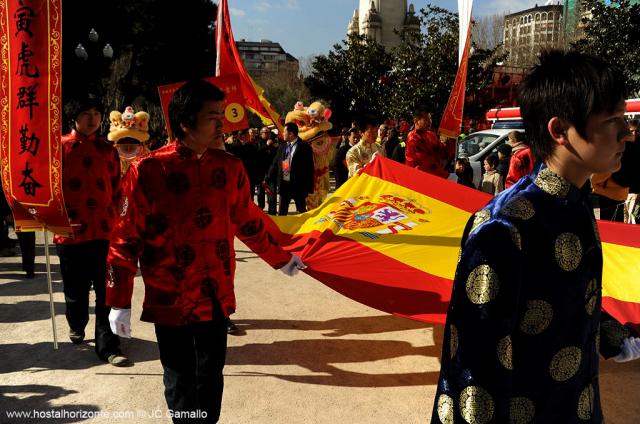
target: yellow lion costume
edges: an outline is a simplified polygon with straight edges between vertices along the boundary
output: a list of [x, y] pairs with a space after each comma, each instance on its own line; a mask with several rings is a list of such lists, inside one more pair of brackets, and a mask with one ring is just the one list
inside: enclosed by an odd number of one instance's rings
[[312, 145], [314, 156], [314, 193], [308, 196], [306, 201], [308, 210], [314, 209], [320, 205], [327, 196], [330, 188], [329, 167], [335, 153], [335, 148], [327, 132], [332, 129], [332, 125], [328, 120], [331, 114], [331, 110], [327, 108], [321, 103], [317, 101], [306, 107], [301, 102], [297, 102], [293, 111], [288, 112], [286, 116], [285, 123], [293, 122], [298, 126], [299, 130], [298, 136], [302, 140]]

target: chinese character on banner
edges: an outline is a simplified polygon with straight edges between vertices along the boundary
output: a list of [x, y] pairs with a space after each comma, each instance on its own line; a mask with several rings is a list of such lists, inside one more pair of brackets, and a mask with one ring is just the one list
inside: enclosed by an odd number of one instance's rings
[[[223, 132], [230, 132], [244, 129], [249, 127], [242, 91], [240, 90], [239, 79], [238, 75], [226, 75], [222, 77], [215, 77], [205, 78], [205, 80], [215, 85], [221, 90], [225, 92], [225, 103]], [[169, 127], [168, 110], [168, 106], [175, 91], [185, 83], [181, 82], [158, 87], [165, 121], [170, 135], [172, 133]]]
[[17, 231], [29, 231], [45, 229], [64, 236], [72, 236], [62, 196], [61, 145], [61, 0], [12, 0], [0, 2], [0, 33], [2, 62], [10, 66], [9, 72], [0, 72], [0, 175], [4, 194], [12, 209]]

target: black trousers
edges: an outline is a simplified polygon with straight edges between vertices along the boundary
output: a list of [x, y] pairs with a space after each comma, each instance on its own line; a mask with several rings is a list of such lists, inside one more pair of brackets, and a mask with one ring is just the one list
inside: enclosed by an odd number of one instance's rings
[[35, 232], [18, 232], [17, 235], [19, 242], [21, 251], [22, 261], [22, 269], [28, 274], [33, 274], [35, 270]]
[[187, 420], [174, 417], [173, 423], [191, 423], [195, 422], [216, 423], [220, 415], [224, 382], [223, 377], [223, 369], [226, 357], [227, 339], [226, 324], [221, 311], [214, 320], [179, 326], [168, 326], [156, 324], [155, 328], [160, 355], [160, 359], [164, 370], [163, 381], [165, 388], [165, 398], [169, 409], [175, 412], [191, 412], [196, 416], [203, 416], [206, 411], [206, 418], [195, 420]]
[[284, 216], [288, 214], [288, 208], [291, 200], [294, 200], [296, 207], [297, 213], [302, 213], [306, 212], [306, 200], [307, 194], [301, 194], [292, 190], [289, 182], [282, 181], [280, 185], [280, 200], [279, 211], [278, 215]]
[[106, 263], [110, 241], [104, 240], [91, 240], [75, 244], [57, 245], [57, 252], [60, 259], [60, 267], [63, 280], [66, 308], [66, 316], [70, 329], [83, 334], [89, 318], [89, 293], [92, 285], [96, 294], [95, 317], [95, 350], [99, 357], [105, 360], [110, 354], [119, 353], [119, 338], [111, 332], [108, 317], [111, 308], [105, 305], [106, 295], [106, 279], [107, 267]]

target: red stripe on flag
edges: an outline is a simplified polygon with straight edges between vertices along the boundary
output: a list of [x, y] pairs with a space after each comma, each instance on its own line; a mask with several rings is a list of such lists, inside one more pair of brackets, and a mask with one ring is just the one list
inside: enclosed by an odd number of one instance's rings
[[[286, 249], [299, 255], [304, 263], [308, 266], [307, 273], [329, 287], [347, 297], [371, 307], [400, 316], [424, 322], [444, 324], [452, 288], [452, 280], [432, 275], [412, 267], [367, 247], [355, 241], [337, 236], [330, 231], [316, 232], [289, 237], [284, 235], [283, 243]], [[344, 261], [345, 256], [349, 258], [348, 262]]]
[[[623, 301], [609, 297], [602, 297], [602, 307], [604, 310], [623, 324], [631, 326], [640, 334], [640, 304], [636, 303]], [[629, 321], [628, 317], [635, 317], [634, 321]]]
[[474, 189], [464, 186], [453, 181], [444, 179], [421, 171], [416, 170], [389, 159], [379, 157], [364, 168], [363, 173], [400, 185], [417, 192], [468, 212], [473, 213], [482, 208], [491, 200], [492, 196]]
[[600, 233], [602, 243], [603, 242], [622, 245], [631, 247], [640, 248], [640, 226], [636, 226], [632, 225], [614, 222], [598, 220], [598, 226]]

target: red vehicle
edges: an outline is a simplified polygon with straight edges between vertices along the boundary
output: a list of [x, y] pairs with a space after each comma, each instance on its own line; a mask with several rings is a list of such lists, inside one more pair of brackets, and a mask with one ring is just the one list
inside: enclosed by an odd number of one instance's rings
[[[492, 128], [522, 128], [522, 120], [519, 107], [511, 107], [507, 108], [500, 108], [490, 109], [486, 114], [486, 120], [492, 123]], [[640, 98], [626, 100], [627, 108], [626, 115], [631, 119], [636, 119], [640, 118]]]

